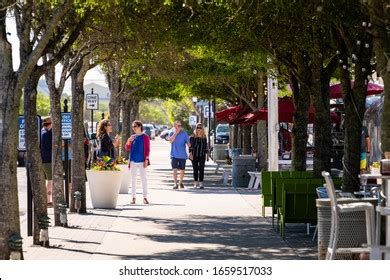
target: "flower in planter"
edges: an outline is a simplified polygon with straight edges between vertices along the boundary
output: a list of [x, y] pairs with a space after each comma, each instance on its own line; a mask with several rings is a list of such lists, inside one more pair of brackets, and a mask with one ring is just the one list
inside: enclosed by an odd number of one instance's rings
[[378, 162], [373, 162], [371, 166], [373, 168], [380, 168], [380, 163]]
[[124, 159], [126, 158], [121, 157], [116, 160], [116, 164], [121, 165], [128, 165], [128, 160]]
[[102, 159], [96, 162], [92, 165], [92, 170], [97, 171], [120, 171], [120, 169], [116, 167], [116, 165], [115, 161], [111, 158], [107, 156], [104, 156]]

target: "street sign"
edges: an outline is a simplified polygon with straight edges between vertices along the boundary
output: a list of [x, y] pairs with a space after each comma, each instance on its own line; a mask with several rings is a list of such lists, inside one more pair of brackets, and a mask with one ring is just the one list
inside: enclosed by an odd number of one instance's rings
[[[203, 113], [204, 111], [204, 116], [205, 118], [209, 118], [209, 107], [210, 106], [206, 105], [202, 108], [204, 108]], [[213, 110], [212, 112], [211, 110], [210, 115], [212, 119], [214, 116]], [[211, 109], [212, 110], [212, 106]]]
[[205, 100], [200, 100], [196, 102], [196, 105], [199, 106], [203, 106], [207, 105], [209, 101]]
[[98, 110], [99, 108], [99, 95], [97, 94], [86, 94], [86, 109], [89, 110]]
[[61, 127], [62, 139], [66, 140], [70, 140], [72, 137], [72, 118], [71, 113], [66, 113], [62, 112], [61, 115]]
[[[26, 151], [26, 147], [25, 128], [25, 121], [24, 116], [19, 116], [18, 121], [18, 151]], [[39, 116], [35, 117], [37, 118], [38, 136], [38, 139], [40, 139], [41, 133], [41, 121]]]
[[189, 118], [189, 123], [191, 126], [195, 126], [197, 123], [197, 116], [195, 115], [191, 115]]

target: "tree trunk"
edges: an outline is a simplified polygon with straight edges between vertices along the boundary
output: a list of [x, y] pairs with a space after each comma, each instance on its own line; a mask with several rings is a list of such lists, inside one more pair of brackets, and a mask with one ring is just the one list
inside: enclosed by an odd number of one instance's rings
[[294, 116], [294, 123], [292, 131], [292, 166], [293, 170], [300, 171], [306, 171], [306, 155], [308, 134], [307, 133], [308, 117], [308, 113], [310, 102], [310, 89], [306, 86], [303, 85], [299, 88], [297, 80], [293, 76], [292, 81], [293, 96], [295, 109]]
[[[109, 109], [110, 121], [112, 125], [112, 135], [116, 136], [119, 132], [120, 113], [121, 103], [120, 92], [121, 94], [121, 73], [122, 65], [115, 61], [107, 63], [107, 69], [106, 76], [108, 83], [110, 91]], [[115, 156], [118, 157], [119, 153], [119, 148], [115, 148]]]
[[130, 118], [130, 122], [131, 124], [134, 120], [138, 120], [139, 118], [139, 106], [140, 102], [139, 98], [135, 97], [132, 97], [131, 100], [132, 100], [130, 105], [131, 109]]
[[0, 257], [1, 261], [9, 259], [10, 250], [8, 244], [8, 238], [15, 233], [20, 235], [19, 203], [18, 199], [17, 176], [17, 168], [16, 164], [17, 160], [17, 144], [18, 140], [17, 133], [17, 124], [20, 94], [16, 95], [14, 89], [15, 81], [11, 75], [5, 75], [1, 71], [0, 84], [0, 171]]
[[351, 88], [349, 72], [344, 69], [340, 69], [342, 86], [344, 95], [345, 117], [344, 127], [345, 131], [344, 159], [343, 186], [343, 191], [350, 192], [358, 191], [360, 188], [360, 183], [358, 177], [360, 173], [361, 138], [362, 136], [362, 126], [365, 110], [365, 103], [367, 88], [367, 70], [363, 71], [361, 69], [369, 69], [370, 66], [371, 50], [370, 48], [359, 54], [359, 59], [356, 63], [355, 72], [355, 79], [353, 91]]
[[243, 138], [243, 131], [242, 126], [238, 125], [237, 126], [238, 131], [237, 136], [237, 147], [238, 149], [242, 149], [243, 147], [243, 140], [242, 142]]
[[54, 226], [61, 226], [60, 218], [60, 214], [58, 206], [60, 204], [65, 204], [64, 186], [62, 154], [62, 145], [61, 122], [61, 100], [62, 88], [56, 88], [55, 81], [55, 71], [53, 66], [46, 75], [46, 80], [50, 93], [51, 116], [52, 122], [52, 163], [53, 185], [54, 218]]
[[237, 125], [233, 125], [231, 126], [232, 128], [231, 145], [232, 150], [233, 149], [238, 148], [238, 139], [239, 135], [238, 137], [239, 132], [238, 130], [239, 126]]
[[[257, 121], [257, 134], [258, 148], [259, 170], [262, 171], [266, 170], [267, 168], [268, 149], [267, 148], [267, 126], [265, 121]], [[258, 109], [259, 109], [263, 107], [265, 100], [265, 92], [264, 81], [265, 83], [264, 74], [260, 73], [258, 81], [258, 101], [257, 99]]]
[[323, 73], [322, 61], [320, 60], [313, 63], [312, 80], [312, 87], [311, 91], [314, 103], [315, 110], [314, 131], [314, 165], [313, 167], [315, 176], [321, 177], [321, 171], [330, 171], [331, 165], [331, 154], [330, 152], [332, 147], [331, 142], [331, 130], [329, 96], [329, 84], [330, 80]]
[[251, 141], [252, 151], [250, 152], [255, 153], [253, 152], [257, 153], [258, 149], [257, 136], [257, 125], [254, 125], [250, 127], [251, 129], [251, 137], [252, 139]]
[[243, 148], [242, 154], [246, 155], [251, 154], [251, 139], [252, 141], [251, 134], [251, 127], [249, 126], [241, 126], [242, 130], [243, 142], [242, 148]]
[[122, 142], [121, 149], [121, 156], [127, 159], [128, 159], [128, 153], [125, 149], [125, 144], [128, 138], [130, 137], [131, 133], [131, 123], [130, 119], [131, 107], [130, 109], [131, 101], [127, 98], [122, 101], [122, 125], [121, 144]]
[[[357, 55], [358, 59], [355, 63], [354, 72], [354, 79], [355, 77], [353, 91], [351, 87], [351, 76], [347, 64], [340, 65], [340, 72], [345, 111], [344, 131], [345, 130], [343, 167], [343, 191], [350, 192], [358, 191], [360, 188], [360, 183], [358, 177], [360, 170], [361, 142], [362, 138], [362, 126], [365, 110], [365, 103], [367, 88], [367, 76], [371, 70], [371, 66], [370, 62], [372, 55], [372, 38], [364, 30], [360, 32], [361, 46], [356, 49], [349, 49], [346, 41], [355, 40], [356, 35], [350, 35], [346, 38], [347, 34], [343, 31], [339, 31], [339, 35], [335, 37], [339, 36], [343, 39], [338, 41], [338, 48], [340, 52], [339, 57], [342, 61], [348, 61], [348, 57], [351, 57], [353, 52]], [[366, 21], [367, 19], [362, 19]]]
[[70, 212], [76, 212], [73, 194], [77, 191], [81, 192], [82, 196], [82, 201], [80, 211], [79, 213], [86, 213], [86, 202], [85, 173], [84, 141], [84, 133], [83, 122], [84, 118], [83, 114], [84, 100], [84, 91], [83, 87], [85, 74], [89, 69], [89, 64], [88, 57], [84, 57], [83, 59], [78, 61], [71, 73], [72, 87], [72, 150], [71, 173], [72, 188], [70, 193], [71, 199]]
[[39, 218], [47, 216], [47, 193], [44, 175], [42, 168], [42, 163], [40, 149], [40, 143], [37, 132], [39, 130], [36, 119], [37, 113], [36, 107], [37, 97], [37, 87], [40, 76], [40, 74], [34, 73], [29, 77], [24, 89], [24, 105], [25, 127], [25, 136], [28, 141], [26, 141], [27, 165], [29, 172], [29, 176], [32, 188], [34, 211], [33, 244], [37, 245], [41, 244], [39, 240], [40, 233]]
[[11, 46], [6, 37], [5, 22], [7, 9], [0, 9], [0, 107], [0, 201], [0, 260], [8, 260], [10, 253], [8, 242], [9, 237], [14, 233], [20, 235], [19, 203], [18, 200], [17, 175], [17, 146], [18, 136], [17, 123], [21, 91], [16, 89], [17, 82], [13, 71], [12, 62], [12, 51]]

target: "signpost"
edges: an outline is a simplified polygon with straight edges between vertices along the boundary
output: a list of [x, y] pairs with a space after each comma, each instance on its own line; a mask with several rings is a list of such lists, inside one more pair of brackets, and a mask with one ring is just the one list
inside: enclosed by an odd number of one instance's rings
[[[32, 188], [30, 180], [28, 164], [27, 162], [25, 165], [26, 166], [27, 182], [27, 234], [28, 236], [32, 236], [33, 232], [33, 207]], [[25, 152], [26, 150], [25, 126], [25, 121], [24, 116], [19, 116], [18, 121], [18, 151]], [[37, 116], [37, 117], [38, 138], [40, 142], [41, 134], [41, 120], [40, 116]]]
[[92, 87], [91, 90], [91, 94], [86, 94], [86, 108], [87, 110], [91, 110], [91, 125], [92, 129], [91, 130], [93, 134], [93, 125], [94, 127], [93, 120], [93, 111], [99, 109], [99, 96], [98, 94], [94, 94], [93, 89]]
[[68, 112], [68, 106], [67, 104], [68, 102], [66, 98], [64, 101], [64, 112], [61, 113], [61, 130], [62, 138], [64, 141], [64, 162], [65, 184], [65, 200], [67, 205], [69, 206], [69, 140], [71, 139], [72, 133], [72, 120], [71, 113]]

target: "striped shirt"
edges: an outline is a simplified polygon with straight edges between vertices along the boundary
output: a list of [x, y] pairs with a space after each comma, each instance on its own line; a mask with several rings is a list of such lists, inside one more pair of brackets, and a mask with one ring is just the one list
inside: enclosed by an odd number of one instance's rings
[[193, 136], [191, 136], [190, 139], [191, 146], [189, 150], [193, 155], [195, 157], [201, 157], [206, 156], [204, 155], [208, 153], [207, 139]]

